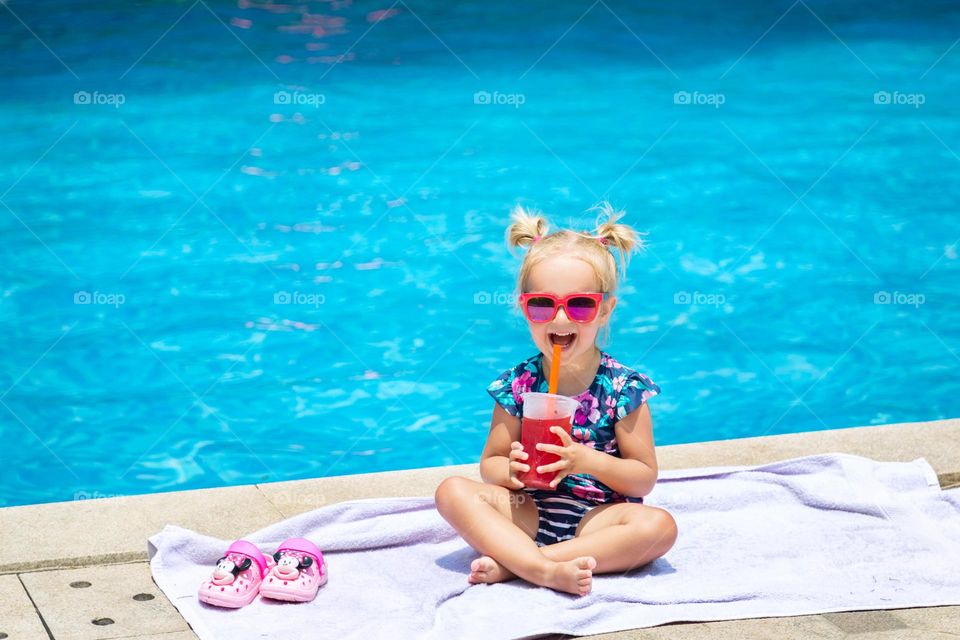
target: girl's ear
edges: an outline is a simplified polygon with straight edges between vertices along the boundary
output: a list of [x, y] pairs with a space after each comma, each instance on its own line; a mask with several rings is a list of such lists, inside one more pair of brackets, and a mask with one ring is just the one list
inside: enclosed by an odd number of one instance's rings
[[610, 295], [607, 299], [603, 304], [601, 308], [601, 312], [602, 322], [604, 324], [608, 321], [610, 316], [616, 305], [617, 299], [615, 295]]

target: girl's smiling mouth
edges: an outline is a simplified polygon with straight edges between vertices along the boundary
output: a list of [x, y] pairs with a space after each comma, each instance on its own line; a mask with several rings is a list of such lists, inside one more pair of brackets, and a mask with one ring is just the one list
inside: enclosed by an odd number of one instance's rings
[[571, 347], [577, 336], [576, 332], [568, 331], [570, 332], [552, 332], [548, 333], [548, 339], [551, 345], [561, 345], [563, 351], [567, 350]]

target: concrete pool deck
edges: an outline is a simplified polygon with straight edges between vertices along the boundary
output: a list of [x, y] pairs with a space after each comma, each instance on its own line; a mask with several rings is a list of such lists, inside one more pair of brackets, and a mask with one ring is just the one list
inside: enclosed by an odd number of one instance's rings
[[[373, 497], [432, 495], [440, 480], [454, 474], [480, 479], [477, 464], [464, 465], [222, 488], [0, 508], [0, 640], [134, 638], [141, 640], [188, 640], [196, 637], [181, 616], [153, 582], [146, 556], [146, 540], [169, 523], [230, 541], [285, 518], [339, 501]], [[818, 453], [843, 452], [885, 461], [909, 461], [923, 456], [936, 471], [943, 489], [960, 485], [960, 419], [919, 422], [657, 447], [660, 470], [726, 465], [750, 465]], [[588, 637], [609, 639], [764, 638], [904, 638], [931, 639], [960, 637], [960, 605], [698, 623], [680, 623]]]

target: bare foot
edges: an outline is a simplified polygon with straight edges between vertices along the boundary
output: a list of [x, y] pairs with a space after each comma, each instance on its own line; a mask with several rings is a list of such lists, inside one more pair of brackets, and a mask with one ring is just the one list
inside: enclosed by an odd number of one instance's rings
[[586, 595], [592, 590], [592, 572], [598, 563], [594, 557], [586, 556], [567, 561], [553, 563], [546, 576], [544, 586], [558, 590], [582, 596]]
[[516, 578], [516, 575], [489, 556], [483, 556], [471, 562], [471, 573], [467, 581], [474, 583], [486, 583], [491, 584], [506, 581]]

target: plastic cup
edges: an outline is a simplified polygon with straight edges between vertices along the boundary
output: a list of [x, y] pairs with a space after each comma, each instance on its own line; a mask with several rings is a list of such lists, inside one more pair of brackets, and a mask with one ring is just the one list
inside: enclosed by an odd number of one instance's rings
[[549, 490], [555, 490], [548, 485], [555, 477], [557, 472], [537, 473], [537, 467], [554, 463], [561, 458], [556, 454], [536, 449], [538, 442], [562, 446], [563, 442], [560, 436], [549, 431], [552, 426], [561, 426], [569, 436], [572, 426], [572, 418], [580, 403], [570, 397], [547, 393], [535, 392], [527, 392], [522, 395], [523, 411], [521, 441], [524, 450], [529, 456], [523, 463], [529, 465], [530, 469], [516, 476], [528, 487]]

